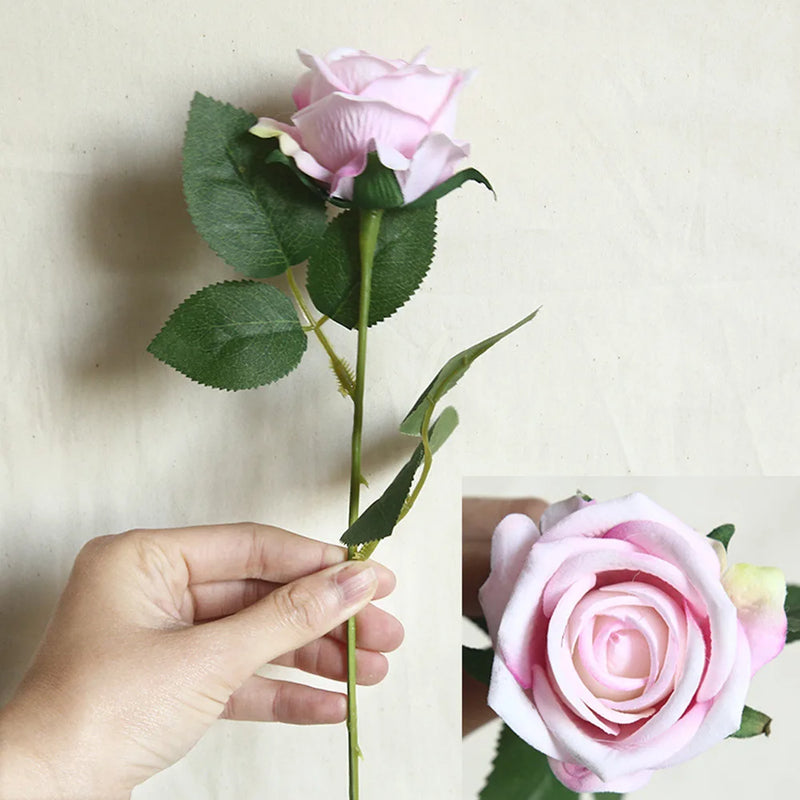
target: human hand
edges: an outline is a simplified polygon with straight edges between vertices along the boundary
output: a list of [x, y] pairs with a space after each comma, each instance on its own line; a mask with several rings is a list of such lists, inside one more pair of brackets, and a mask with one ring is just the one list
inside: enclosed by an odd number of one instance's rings
[[[463, 498], [462, 505], [462, 612], [464, 616], [475, 618], [483, 616], [478, 600], [478, 591], [489, 575], [492, 533], [501, 519], [512, 513], [522, 513], [532, 518], [538, 525], [541, 515], [548, 505], [545, 501], [535, 498]], [[462, 673], [462, 735], [467, 734], [494, 718], [494, 713], [487, 705], [487, 687], [468, 674]]]
[[276, 528], [251, 523], [166, 530], [144, 530], [90, 540], [82, 549], [33, 664], [8, 706], [0, 712], [0, 796], [3, 800], [73, 798], [127, 798], [133, 787], [183, 756], [217, 718], [308, 723], [336, 723], [346, 719], [346, 696], [309, 686], [264, 678], [253, 673], [268, 661], [335, 679], [346, 679], [345, 619], [358, 612], [357, 678], [360, 684], [375, 684], [385, 676], [389, 665], [381, 651], [395, 650], [404, 638], [401, 624], [390, 615], [367, 603], [390, 593], [396, 580], [389, 570], [371, 561], [343, 563], [347, 551]]

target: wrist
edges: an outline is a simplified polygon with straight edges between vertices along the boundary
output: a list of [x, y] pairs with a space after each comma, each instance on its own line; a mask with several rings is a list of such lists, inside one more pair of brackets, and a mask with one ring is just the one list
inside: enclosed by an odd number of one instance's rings
[[41, 704], [29, 703], [16, 696], [5, 708], [0, 709], [0, 800], [95, 800], [129, 800], [130, 790], [111, 788], [98, 778], [97, 765], [92, 763], [99, 755], [80, 744], [81, 738], [73, 728], [68, 732], [59, 720], [60, 714], [53, 709], [43, 713]]

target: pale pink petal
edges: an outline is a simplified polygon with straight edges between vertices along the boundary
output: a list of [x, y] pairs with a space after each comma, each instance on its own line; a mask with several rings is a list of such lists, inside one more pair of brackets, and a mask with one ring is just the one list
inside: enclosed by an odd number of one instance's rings
[[341, 166], [331, 178], [330, 195], [334, 197], [345, 199], [351, 199], [352, 195], [355, 177], [359, 175], [365, 169], [367, 161], [367, 153], [355, 153], [350, 162]]
[[311, 96], [314, 73], [308, 72], [302, 75], [295, 86], [292, 92], [292, 97], [296, 107], [299, 110], [310, 104], [311, 100]]
[[737, 651], [733, 668], [728, 679], [716, 697], [704, 704], [698, 704], [695, 708], [705, 709], [701, 715], [702, 719], [696, 732], [682, 749], [655, 765], [660, 768], [674, 765], [689, 760], [738, 730], [751, 676], [749, 645], [744, 631], [740, 626], [739, 630]]
[[547, 636], [547, 660], [551, 673], [550, 678], [553, 686], [564, 703], [569, 706], [576, 715], [606, 733], [618, 734], [619, 728], [594, 713], [593, 708], [600, 704], [593, 701], [575, 670], [570, 651], [563, 645], [566, 634], [566, 628], [570, 615], [581, 598], [595, 585], [596, 579], [593, 573], [589, 573], [576, 581], [562, 596], [553, 613], [548, 625]]
[[314, 179], [329, 183], [333, 177], [333, 173], [318, 163], [312, 155], [303, 149], [300, 131], [294, 127], [269, 118], [260, 118], [256, 124], [250, 128], [250, 133], [263, 138], [270, 138], [277, 137], [280, 149], [283, 154], [294, 159], [295, 163], [300, 170]]
[[785, 645], [787, 621], [784, 605], [786, 593], [786, 583], [783, 573], [778, 568], [762, 567], [745, 564], [735, 564], [726, 571], [722, 579], [724, 588], [737, 610], [738, 617], [750, 645], [752, 674], [778, 655]]
[[599, 540], [578, 538], [546, 542], [543, 535], [537, 544], [536, 555], [542, 555], [552, 547], [574, 541], [572, 554], [581, 558], [566, 557], [550, 576], [542, 596], [542, 610], [548, 617], [563, 593], [578, 579], [588, 572], [594, 573], [624, 571], [657, 578], [675, 589], [677, 594], [695, 604], [701, 603], [701, 597], [689, 581], [684, 571], [666, 560], [638, 551], [632, 543], [621, 539], [607, 538]]
[[314, 156], [319, 163], [334, 173], [350, 162], [359, 154], [366, 155], [373, 141], [379, 141], [410, 157], [427, 132], [425, 123], [422, 119], [399, 111], [386, 103], [350, 96], [336, 92], [323, 98], [295, 114], [292, 119], [300, 132], [304, 148]]
[[469, 155], [469, 145], [457, 145], [444, 134], [434, 133], [425, 137], [412, 157], [407, 171], [397, 171], [397, 179], [402, 191], [405, 203], [410, 203], [417, 199], [430, 189], [451, 177], [457, 165]]
[[490, 635], [495, 642], [500, 621], [514, 587], [532, 546], [539, 536], [536, 524], [524, 514], [512, 514], [507, 516], [499, 523], [492, 536], [491, 551], [491, 570], [488, 578], [479, 591], [479, 600], [485, 616]]
[[693, 531], [681, 523], [680, 527], [673, 524], [668, 527], [661, 522], [638, 521], [621, 523], [608, 531], [604, 541], [615, 538], [628, 542], [645, 551], [657, 555], [665, 561], [680, 567], [686, 577], [701, 596], [709, 622], [712, 646], [705, 676], [698, 692], [698, 702], [703, 702], [716, 695], [730, 673], [736, 654], [736, 610], [723, 588], [719, 578], [719, 561], [708, 539]]
[[598, 738], [599, 731], [596, 727], [576, 718], [565, 706], [550, 683], [547, 675], [541, 666], [535, 665], [533, 669], [533, 680], [532, 693], [535, 706], [544, 724], [549, 731], [557, 747], [566, 757], [551, 753], [537, 747], [548, 755], [565, 760], [581, 763], [603, 778], [617, 777], [607, 774], [608, 759], [614, 754], [613, 746]]
[[567, 753], [558, 747], [538, 712], [531, 702], [530, 695], [523, 690], [499, 657], [495, 655], [488, 697], [488, 704], [520, 738], [539, 751], [557, 757], [568, 757]]
[[589, 501], [585, 500], [577, 494], [573, 496], [548, 506], [542, 514], [540, 522], [540, 527], [543, 534], [563, 519], [583, 507], [589, 505]]
[[570, 790], [580, 793], [597, 793], [606, 792], [627, 793], [642, 788], [651, 778], [654, 770], [644, 770], [617, 778], [611, 781], [605, 782], [585, 767], [578, 764], [561, 761], [548, 757], [549, 764], [556, 778]]
[[[331, 69], [327, 61], [304, 50], [297, 50], [300, 59], [310, 70], [309, 77], [304, 77], [298, 82], [302, 84], [296, 98], [293, 92], [293, 98], [299, 110], [301, 110], [334, 92], [348, 92], [348, 86], [341, 81]], [[298, 100], [304, 101], [302, 105]]]
[[474, 74], [474, 70], [457, 73], [457, 80], [453, 82], [449, 94], [445, 99], [437, 112], [430, 120], [431, 130], [445, 133], [452, 136], [455, 130], [456, 117], [458, 101], [458, 98], [462, 90], [471, 79]]
[[[501, 620], [496, 637], [496, 648], [502, 655], [506, 664], [526, 688], [530, 686], [535, 632], [539, 638], [543, 647], [547, 621], [542, 612], [542, 597], [551, 577], [570, 556], [584, 555], [588, 558], [592, 557], [596, 548], [595, 543], [582, 539], [571, 539], [551, 543], [543, 548], [540, 538], [526, 559]], [[616, 542], [610, 545], [617, 550], [627, 548], [624, 543]], [[584, 569], [575, 579], [587, 575]]]
[[421, 117], [432, 124], [460, 81], [460, 74], [445, 74], [437, 73], [424, 66], [418, 66], [397, 71], [376, 79], [361, 91], [362, 96], [384, 101], [401, 110]]
[[[329, 68], [349, 94], [362, 95], [377, 81], [386, 76], [396, 73], [397, 69], [394, 65], [383, 59], [362, 52], [329, 62]], [[379, 99], [384, 99], [374, 95], [370, 95]]]
[[680, 533], [682, 538], [690, 534], [695, 537], [704, 538], [676, 517], [656, 504], [646, 496], [640, 493], [635, 493], [624, 497], [609, 501], [589, 503], [550, 527], [545, 537], [547, 541], [577, 536], [582, 537], [596, 537], [604, 535], [610, 529], [622, 523], [637, 520], [657, 522]]
[[686, 618], [687, 626], [686, 651], [679, 672], [674, 671], [667, 677], [674, 685], [673, 690], [666, 702], [651, 719], [635, 732], [625, 738], [625, 745], [636, 745], [640, 747], [660, 737], [674, 727], [690, 706], [701, 679], [706, 661], [706, 650], [702, 633], [692, 618]]
[[382, 164], [392, 170], [405, 170], [409, 167], [411, 160], [396, 149], [380, 141], [374, 142], [374, 149], [377, 153], [379, 159]]

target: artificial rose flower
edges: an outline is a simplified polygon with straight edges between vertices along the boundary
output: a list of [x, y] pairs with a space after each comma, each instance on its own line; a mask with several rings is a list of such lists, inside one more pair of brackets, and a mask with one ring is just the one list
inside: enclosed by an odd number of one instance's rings
[[270, 118], [260, 118], [250, 132], [265, 138], [278, 136], [281, 152], [293, 158], [300, 171], [328, 185], [331, 197], [352, 199], [354, 178], [365, 170], [368, 153], [375, 152], [382, 164], [395, 172], [405, 203], [411, 202], [453, 175], [456, 167], [469, 154], [469, 144], [453, 139], [457, 96], [470, 74], [464, 71], [432, 69], [424, 64], [424, 51], [412, 61], [386, 60], [358, 50], [341, 48], [322, 59], [302, 50], [298, 51], [301, 60], [310, 70], [301, 77], [292, 94], [297, 108], [289, 126]]
[[586, 502], [578, 496], [552, 506], [543, 513], [539, 529], [526, 515], [506, 516], [493, 534], [490, 576], [479, 594], [495, 652], [488, 703], [523, 740], [547, 755], [556, 777], [576, 792], [628, 792], [645, 784], [654, 770], [687, 760], [738, 730], [751, 674], [781, 651], [786, 637], [785, 582], [780, 570], [739, 564], [724, 571], [724, 548], [695, 531], [642, 494], [606, 502]]

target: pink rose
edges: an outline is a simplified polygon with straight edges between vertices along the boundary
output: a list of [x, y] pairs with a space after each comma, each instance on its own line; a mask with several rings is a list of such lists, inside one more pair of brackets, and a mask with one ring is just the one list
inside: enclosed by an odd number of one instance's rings
[[262, 117], [250, 131], [262, 137], [278, 137], [282, 153], [293, 158], [299, 169], [316, 180], [329, 184], [331, 197], [352, 199], [354, 178], [365, 170], [368, 153], [375, 152], [382, 164], [395, 172], [405, 203], [410, 203], [454, 174], [456, 166], [469, 154], [469, 144], [453, 139], [457, 96], [470, 74], [463, 71], [434, 69], [424, 65], [424, 51], [411, 62], [383, 59], [361, 51], [343, 48], [334, 51], [323, 59], [301, 50], [298, 56], [310, 70], [301, 77], [292, 94], [297, 108], [290, 125]]
[[690, 528], [640, 493], [608, 502], [587, 502], [576, 496], [548, 508], [541, 520], [541, 533], [526, 515], [508, 515], [497, 528], [492, 541], [491, 574], [479, 593], [495, 652], [488, 703], [522, 739], [548, 756], [555, 775], [571, 790], [628, 792], [645, 784], [654, 770], [687, 760], [738, 730], [751, 675], [782, 650], [786, 637], [785, 582], [780, 570], [740, 564], [725, 570], [725, 548]]

